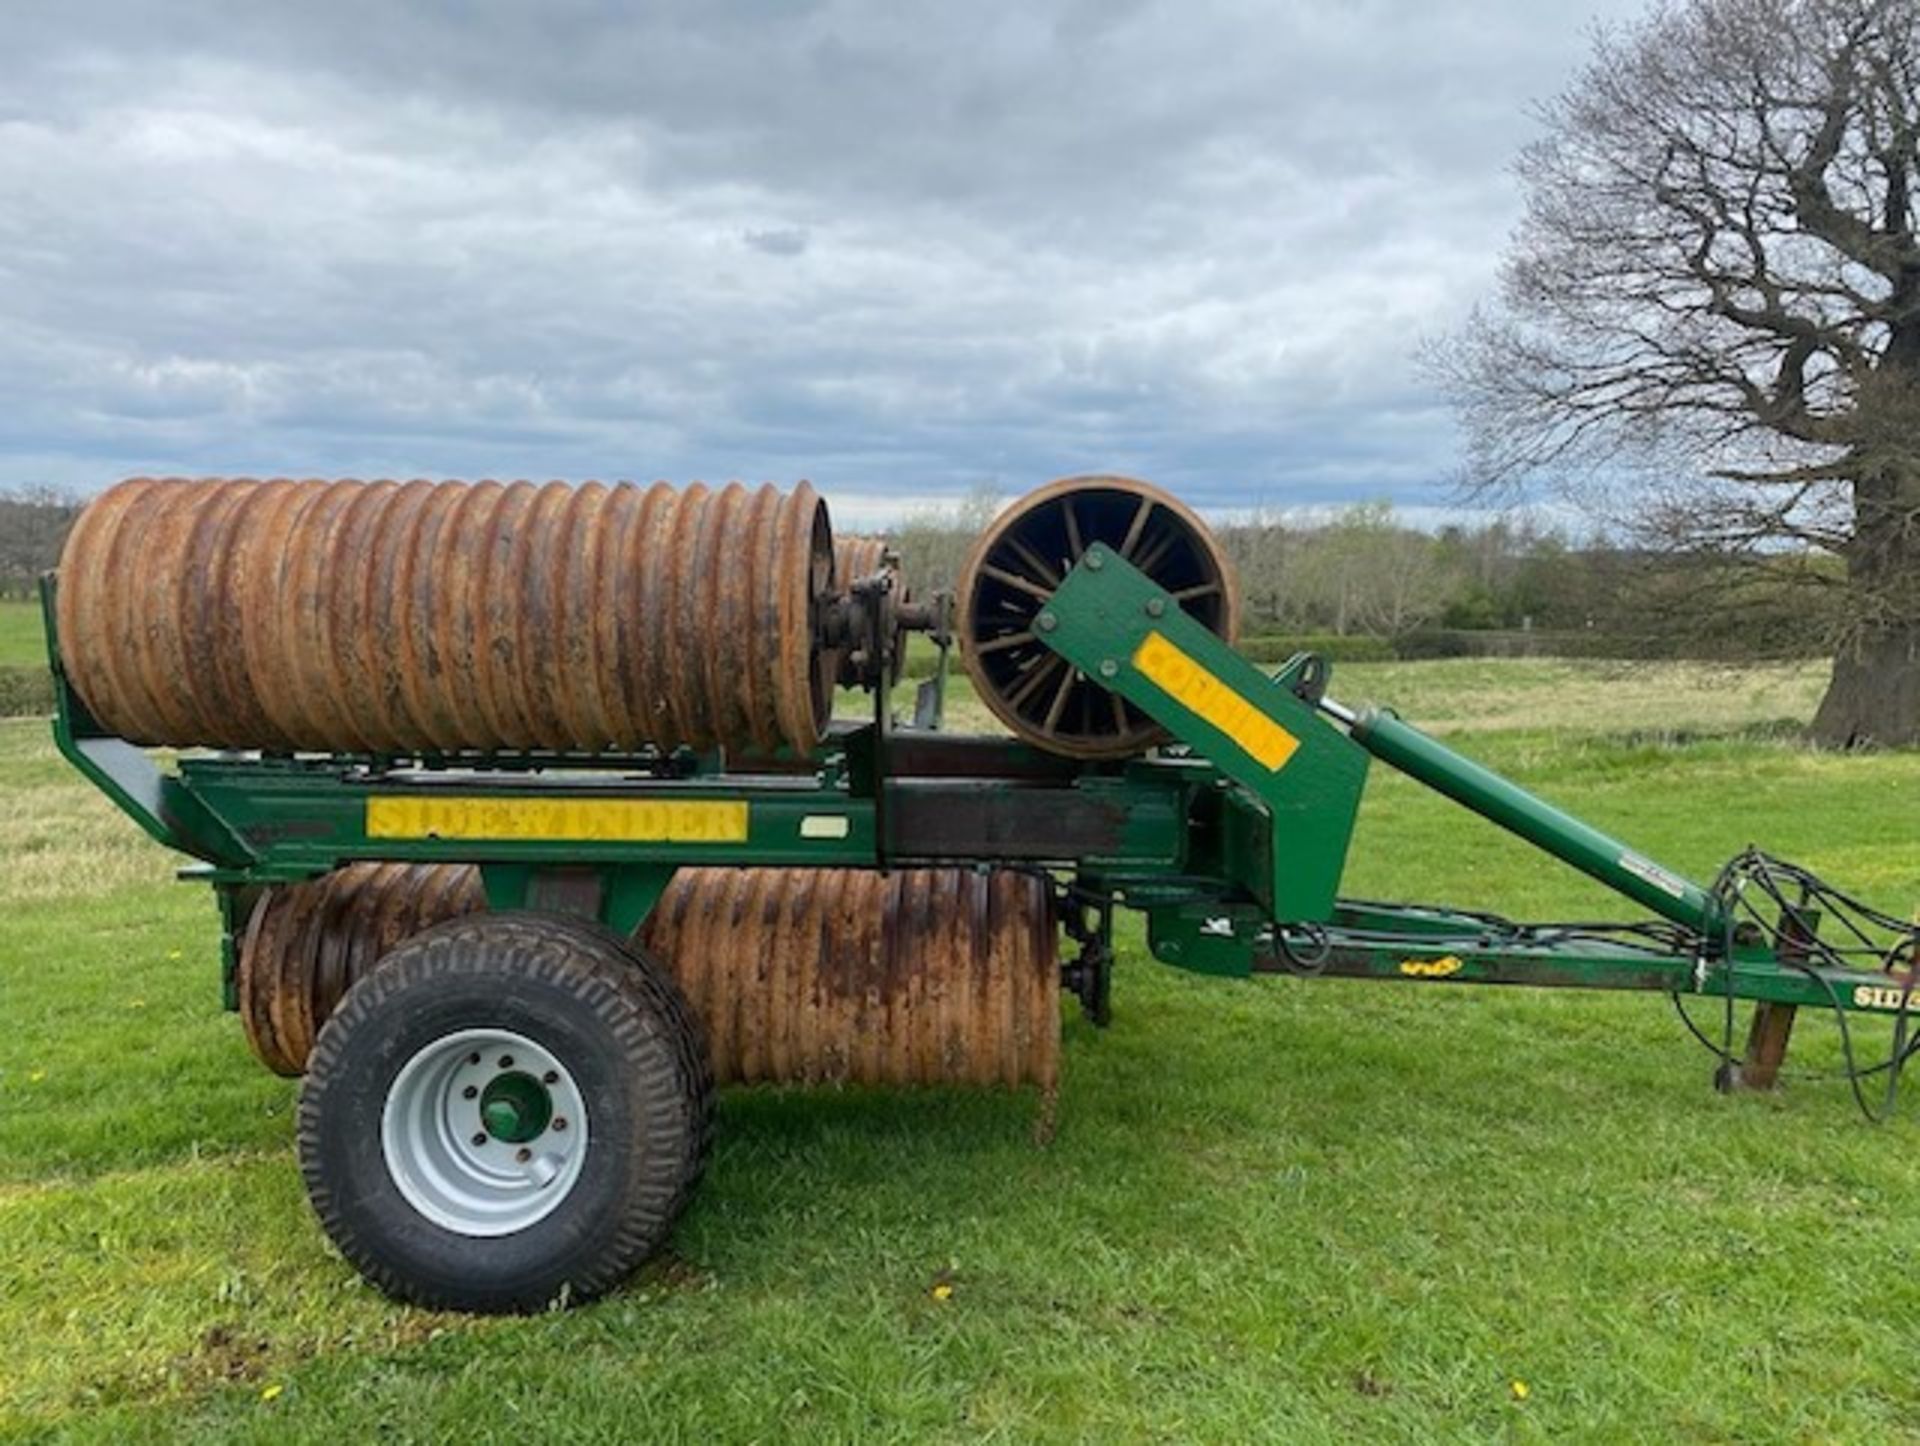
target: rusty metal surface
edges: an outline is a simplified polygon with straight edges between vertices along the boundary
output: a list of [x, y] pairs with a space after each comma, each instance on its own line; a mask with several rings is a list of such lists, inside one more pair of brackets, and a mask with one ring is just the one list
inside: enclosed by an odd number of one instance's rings
[[[705, 1027], [716, 1080], [727, 1082], [1056, 1085], [1059, 1070], [1058, 935], [1047, 886], [1029, 874], [951, 869], [894, 871], [684, 869], [678, 872], [639, 937], [676, 978]], [[267, 889], [241, 938], [239, 1009], [249, 1044], [260, 1061], [282, 1075], [302, 1073], [320, 1027], [345, 993], [384, 954], [412, 933], [485, 906], [477, 869], [464, 865], [354, 864], [313, 881]]]
[[1230, 560], [1198, 516], [1169, 494], [1146, 482], [1114, 475], [1065, 478], [1029, 494], [1001, 513], [976, 542], [961, 571], [958, 588], [959, 628], [963, 664], [982, 701], [1017, 737], [1052, 752], [1085, 760], [1132, 757], [1165, 737], [1143, 711], [1078, 672], [1036, 638], [1034, 622], [1046, 600], [1089, 545], [1104, 542], [1147, 574], [1203, 625], [1231, 642], [1237, 639], [1240, 601], [1238, 579]]
[[84, 511], [62, 553], [57, 623], [71, 682], [101, 723], [137, 743], [341, 751], [626, 749], [648, 744], [812, 747], [829, 716], [834, 659], [815, 647], [819, 610], [833, 595], [833, 549], [824, 505], [806, 483], [794, 489], [505, 484], [134, 479], [110, 489]]
[[706, 1028], [715, 1079], [725, 1082], [841, 1082], [898, 1085], [1056, 1085], [1059, 1067], [1059, 979], [1056, 932], [1048, 887], [1029, 874], [948, 869], [895, 871], [686, 869], [676, 876], [641, 933], [643, 942], [670, 967]]
[[311, 882], [273, 887], [263, 893], [242, 934], [238, 965], [239, 1010], [249, 1047], [270, 1070], [289, 1076], [303, 1073], [317, 1033], [350, 986], [399, 942], [438, 923], [484, 907], [478, 870], [470, 866], [365, 863], [346, 866]]

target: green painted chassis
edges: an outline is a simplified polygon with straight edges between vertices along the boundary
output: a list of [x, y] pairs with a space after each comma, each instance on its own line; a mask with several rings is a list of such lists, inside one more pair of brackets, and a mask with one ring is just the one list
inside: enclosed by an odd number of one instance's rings
[[[1117, 764], [1072, 764], [1007, 740], [893, 732], [880, 708], [873, 724], [838, 729], [814, 755], [744, 765], [720, 752], [388, 756], [209, 753], [158, 756], [104, 730], [65, 679], [50, 574], [42, 589], [57, 703], [54, 733], [62, 754], [158, 842], [200, 861], [181, 876], [213, 884], [222, 908], [227, 1003], [232, 1007], [236, 934], [261, 886], [310, 878], [357, 859], [478, 864], [491, 908], [554, 908], [593, 915], [625, 934], [641, 925], [678, 866], [887, 867], [1006, 864], [1048, 870], [1081, 900], [1109, 900], [1145, 912], [1151, 953], [1169, 966], [1238, 977], [1265, 970], [1414, 981], [1647, 990], [1896, 1014], [1904, 1007], [1879, 974], [1810, 967], [1728, 936], [1707, 893], [1652, 865], [1384, 713], [1344, 730], [1320, 714], [1303, 679], [1321, 668], [1302, 658], [1269, 676], [1208, 631], [1124, 559], [1096, 546], [1073, 568], [1038, 621], [1041, 637], [1070, 663], [1149, 713], [1175, 741], [1158, 755]], [[1682, 948], [1592, 936], [1514, 933], [1480, 915], [1436, 908], [1342, 902], [1338, 890], [1371, 750], [1690, 931]], [[745, 801], [748, 836], [740, 842], [369, 837], [368, 800], [436, 793], [454, 797]], [[1178, 695], [1136, 661], [1150, 634], [1171, 645], [1196, 669]], [[1292, 752], [1277, 769], [1246, 747], [1250, 707], [1292, 740]], [[1281, 940], [1311, 938], [1315, 956], [1293, 967]]]

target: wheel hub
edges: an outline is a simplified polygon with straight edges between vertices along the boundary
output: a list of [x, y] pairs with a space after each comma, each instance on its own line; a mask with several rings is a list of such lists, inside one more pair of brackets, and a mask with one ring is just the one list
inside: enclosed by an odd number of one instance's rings
[[480, 1115], [488, 1134], [496, 1140], [514, 1144], [523, 1144], [536, 1139], [547, 1130], [554, 1112], [551, 1095], [539, 1080], [521, 1071], [511, 1071], [496, 1076], [485, 1088], [480, 1098]]
[[428, 1220], [459, 1234], [489, 1238], [526, 1229], [557, 1209], [577, 1181], [587, 1153], [588, 1121], [580, 1089], [559, 1057], [525, 1035], [498, 1029], [470, 1029], [452, 1033], [420, 1049], [395, 1075], [381, 1119], [381, 1144], [389, 1173], [401, 1195]]

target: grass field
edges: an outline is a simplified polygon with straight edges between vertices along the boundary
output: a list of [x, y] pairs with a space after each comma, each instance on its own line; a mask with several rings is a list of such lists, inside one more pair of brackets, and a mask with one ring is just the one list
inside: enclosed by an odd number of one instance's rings
[[[0, 723], [0, 1235], [0, 1430], [77, 1437], [722, 1439], [827, 1438], [1913, 1440], [1920, 1404], [1912, 1331], [1920, 1315], [1920, 1105], [1881, 1130], [1859, 1121], [1843, 1084], [1800, 1080], [1774, 1097], [1719, 1098], [1665, 999], [1281, 980], [1210, 982], [1153, 966], [1126, 932], [1110, 1032], [1070, 1019], [1058, 1139], [1035, 1148], [1031, 1097], [752, 1090], [725, 1097], [714, 1165], [668, 1256], [599, 1306], [531, 1320], [473, 1320], [398, 1309], [360, 1284], [310, 1221], [290, 1156], [293, 1087], [251, 1064], [235, 1020], [218, 1012], [212, 904], [58, 763], [38, 722]], [[1612, 671], [1589, 665], [1469, 662], [1338, 668], [1339, 696], [1390, 700], [1496, 766], [1696, 876], [1751, 840], [1802, 860], [1894, 909], [1920, 904], [1920, 754], [1830, 757], [1791, 742], [1819, 687], [1818, 669]], [[1607, 896], [1405, 781], [1375, 773], [1355, 848], [1351, 890], [1552, 916], [1614, 909]], [[1791, 1063], [1819, 1071], [1836, 1061], [1829, 1021], [1804, 1019]]]
[[47, 658], [39, 603], [12, 599], [0, 599], [0, 666], [45, 666]]

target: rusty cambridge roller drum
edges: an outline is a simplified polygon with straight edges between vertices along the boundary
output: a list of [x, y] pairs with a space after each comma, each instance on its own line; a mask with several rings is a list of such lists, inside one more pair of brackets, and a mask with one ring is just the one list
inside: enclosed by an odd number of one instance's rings
[[141, 481], [116, 486], [85, 511], [62, 555], [59, 619], [72, 681], [101, 723], [135, 742], [297, 750], [610, 750], [650, 745], [814, 747], [827, 718], [835, 661], [814, 643], [834, 576], [826, 510], [805, 484], [792, 492], [513, 484], [200, 481]]
[[[1115, 908], [1140, 911], [1150, 957], [1198, 973], [1655, 990], [1711, 1006], [1721, 1088], [1771, 1088], [1800, 1008], [1891, 1020], [1893, 1047], [1879, 1063], [1854, 1063], [1859, 1029], [1843, 1033], [1852, 1088], [1887, 1101], [1915, 1044], [1909, 1023], [1920, 945], [1914, 927], [1753, 848], [1701, 885], [1520, 789], [1385, 711], [1336, 702], [1326, 661], [1305, 652], [1267, 672], [1235, 651], [1239, 596], [1229, 561], [1193, 512], [1146, 482], [1095, 474], [1046, 486], [1004, 511], [976, 541], [951, 595], [913, 593], [883, 541], [835, 537], [812, 489], [135, 480], [109, 490], [83, 513], [44, 592], [62, 754], [154, 838], [190, 857], [219, 902], [226, 999], [258, 1059], [301, 1082], [296, 1147], [314, 1212], [349, 1262], [392, 1296], [448, 1309], [530, 1310], [606, 1292], [667, 1239], [707, 1159], [716, 1085], [996, 1087], [1037, 1092], [1043, 1139], [1060, 1077], [1062, 989], [1096, 1027], [1109, 1019]], [[1478, 911], [1348, 900], [1338, 890], [1363, 783], [1377, 758], [1610, 888], [1635, 910], [1621, 922], [1523, 923]], [[969, 737], [939, 730], [939, 687], [901, 724], [890, 699], [913, 631], [960, 646], [969, 681], [1004, 731]], [[874, 690], [855, 718], [829, 720], [835, 684]], [[1739, 1000], [1753, 1004], [1744, 1044], [1728, 1033]]]

